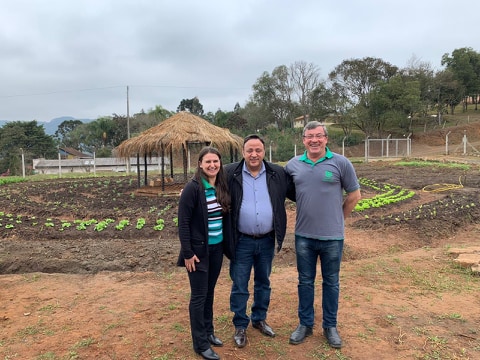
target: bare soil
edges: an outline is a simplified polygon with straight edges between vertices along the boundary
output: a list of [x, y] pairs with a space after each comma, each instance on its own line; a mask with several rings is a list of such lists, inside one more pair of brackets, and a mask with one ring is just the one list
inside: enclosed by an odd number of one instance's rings
[[[189, 285], [185, 270], [174, 266], [179, 247], [175, 222], [180, 184], [159, 195], [150, 189], [137, 190], [135, 179], [129, 177], [99, 178], [80, 180], [59, 179], [35, 183], [31, 182], [0, 187], [0, 355], [5, 359], [192, 359], [199, 358], [192, 350], [188, 318]], [[240, 350], [234, 346], [229, 299], [230, 283], [227, 259], [216, 289], [215, 312], [216, 333], [226, 344], [217, 350], [223, 359], [304, 359], [480, 359], [480, 278], [455, 264], [448, 248], [478, 246], [480, 237], [480, 171], [475, 157], [459, 157], [458, 162], [471, 162], [470, 170], [439, 167], [401, 167], [388, 160], [355, 165], [358, 176], [415, 190], [415, 197], [403, 202], [354, 214], [347, 220], [345, 253], [342, 271], [339, 328], [345, 345], [340, 351], [329, 348], [321, 333], [321, 279], [319, 273], [316, 300], [316, 324], [313, 336], [300, 345], [288, 345], [288, 338], [297, 325], [297, 279], [293, 238], [295, 206], [287, 201], [289, 229], [283, 250], [277, 254], [272, 279], [272, 300], [267, 321], [278, 334], [274, 339], [264, 337], [255, 329], [248, 329], [248, 345]], [[419, 153], [423, 156], [434, 146], [425, 143]], [[130, 223], [121, 230], [115, 228], [126, 218]], [[364, 197], [374, 196], [374, 190], [362, 189]], [[164, 227], [153, 229], [159, 219], [163, 219]], [[139, 219], [145, 219], [145, 225], [139, 226]], [[108, 218], [114, 221], [101, 227]]]

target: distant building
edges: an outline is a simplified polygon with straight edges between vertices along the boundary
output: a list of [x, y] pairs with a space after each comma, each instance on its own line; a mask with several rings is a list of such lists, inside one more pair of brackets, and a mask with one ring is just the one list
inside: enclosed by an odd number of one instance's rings
[[303, 128], [306, 123], [310, 121], [309, 119], [309, 115], [308, 114], [304, 116], [304, 115], [298, 117], [293, 120], [293, 128]]
[[478, 96], [467, 96], [464, 101], [467, 105], [472, 104], [479, 104], [480, 102], [480, 95], [476, 95]]
[[[127, 168], [127, 164], [125, 159], [115, 158], [90, 158], [76, 158], [56, 160], [38, 159], [33, 159], [33, 170], [35, 174], [58, 174], [60, 168], [62, 173], [89, 173], [106, 171], [109, 172], [126, 172]], [[147, 170], [161, 174], [161, 157], [152, 157], [147, 159]], [[132, 157], [130, 160], [130, 171], [135, 172], [137, 171], [137, 158]], [[169, 169], [170, 162], [169, 158], [164, 158], [164, 165], [166, 169]], [[144, 159], [139, 159], [141, 172], [145, 169]]]
[[86, 154], [83, 153], [73, 148], [67, 147], [59, 147], [59, 152], [61, 159], [89, 159], [93, 157], [93, 156]]

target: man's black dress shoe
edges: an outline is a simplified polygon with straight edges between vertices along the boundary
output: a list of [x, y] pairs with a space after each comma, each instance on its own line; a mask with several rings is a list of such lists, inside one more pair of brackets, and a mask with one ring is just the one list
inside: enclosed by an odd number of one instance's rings
[[291, 335], [290, 338], [289, 343], [292, 344], [296, 345], [302, 343], [305, 339], [307, 337], [312, 335], [313, 331], [312, 327], [305, 326], [300, 324], [296, 329]]
[[330, 346], [334, 348], [341, 348], [342, 346], [342, 341], [339, 335], [336, 327], [333, 327], [329, 328], [325, 328], [323, 329], [324, 335], [326, 338]]
[[235, 343], [238, 348], [242, 348], [245, 347], [247, 339], [246, 330], [247, 329], [236, 329], [235, 332], [234, 339]]
[[261, 321], [252, 323], [252, 326], [257, 329], [259, 329], [261, 333], [267, 336], [271, 337], [275, 337], [275, 334], [272, 328], [263, 320]]
[[223, 346], [223, 342], [217, 337], [213, 334], [209, 334], [211, 335], [208, 335], [208, 340], [211, 345], [220, 347]]
[[204, 351], [199, 353], [204, 359], [211, 360], [219, 360], [220, 358], [218, 354], [210, 348], [208, 348], [208, 349]]

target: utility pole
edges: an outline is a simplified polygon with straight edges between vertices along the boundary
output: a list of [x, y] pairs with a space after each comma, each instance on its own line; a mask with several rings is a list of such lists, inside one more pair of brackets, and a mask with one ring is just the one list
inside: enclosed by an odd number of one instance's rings
[[[127, 92], [127, 139], [130, 139], [130, 124], [129, 105], [129, 88], [128, 84], [126, 88]], [[130, 156], [129, 156], [126, 161], [126, 173], [129, 174], [130, 172]]]
[[129, 106], [129, 86], [127, 86], [127, 119], [127, 139], [130, 139], [130, 123]]
[[25, 172], [25, 160], [24, 149], [22, 148], [20, 148], [21, 152], [22, 166], [22, 176], [24, 179], [26, 175]]
[[57, 146], [58, 152], [58, 177], [60, 178], [62, 177], [61, 160], [61, 156], [60, 149], [59, 145]]

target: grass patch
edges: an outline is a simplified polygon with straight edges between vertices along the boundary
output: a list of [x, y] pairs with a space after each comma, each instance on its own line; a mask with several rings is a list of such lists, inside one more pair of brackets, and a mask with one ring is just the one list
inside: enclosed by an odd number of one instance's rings
[[120, 324], [118, 323], [111, 323], [113, 324], [109, 324], [104, 327], [103, 332], [104, 334], [113, 329], [120, 327]]
[[184, 326], [182, 324], [178, 323], [174, 323], [172, 327], [174, 331], [182, 333], [187, 331], [186, 330]]
[[94, 344], [95, 342], [96, 341], [92, 338], [90, 337], [88, 338], [82, 339], [75, 344], [74, 343], [73, 349], [84, 348], [88, 347]]
[[399, 161], [392, 164], [398, 166], [422, 167], [427, 167], [431, 166], [433, 167], [452, 168], [466, 170], [470, 170], [470, 165], [457, 163], [453, 162], [447, 162], [428, 160], [429, 161], [418, 160], [415, 160], [411, 161]]
[[465, 292], [480, 291], [480, 285], [476, 277], [472, 276], [471, 270], [462, 267], [452, 262], [447, 264], [439, 269], [419, 269], [412, 265], [403, 263], [398, 257], [380, 259], [374, 262], [364, 264], [357, 267], [356, 274], [351, 273], [349, 278], [357, 276], [361, 277], [364, 281], [368, 282], [376, 288], [388, 287], [395, 283], [400, 285], [407, 283], [414, 288], [417, 294], [424, 294], [431, 293], [440, 294], [443, 292], [451, 292], [460, 293]]
[[40, 274], [34, 274], [36, 273], [29, 275], [22, 275], [23, 278], [25, 282], [31, 283], [32, 282], [36, 282], [42, 279]]
[[55, 310], [60, 306], [57, 304], [49, 304], [40, 308], [39, 311], [45, 313], [51, 314], [55, 312]]
[[37, 360], [54, 360], [59, 359], [55, 353], [56, 352], [49, 351], [36, 357]]
[[43, 335], [51, 336], [55, 334], [56, 333], [52, 330], [47, 328], [41, 319], [37, 324], [28, 326], [24, 328], [17, 331], [16, 335], [22, 338], [25, 338], [30, 336]]
[[422, 292], [433, 292], [437, 294], [441, 292], [456, 292], [460, 293], [466, 291], [478, 291], [478, 285], [471, 276], [466, 276], [468, 269], [448, 266], [438, 271], [423, 270], [419, 271], [410, 266], [403, 266], [400, 270], [405, 277], [408, 278], [412, 285]]
[[8, 177], [4, 177], [0, 178], [0, 185], [3, 185], [15, 183], [22, 182], [26, 181], [26, 178], [21, 177], [17, 176], [10, 176]]

